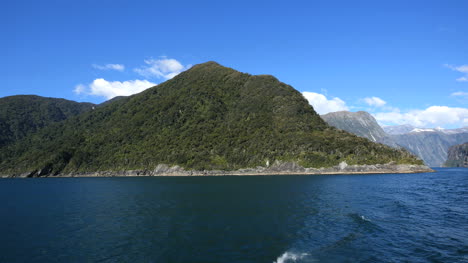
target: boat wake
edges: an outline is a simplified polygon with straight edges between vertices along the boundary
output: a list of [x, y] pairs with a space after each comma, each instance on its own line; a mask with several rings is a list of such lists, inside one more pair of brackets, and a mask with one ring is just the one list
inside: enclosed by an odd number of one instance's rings
[[283, 263], [298, 262], [298, 261], [303, 259], [310, 254], [306, 253], [301, 253], [285, 252], [272, 263]]

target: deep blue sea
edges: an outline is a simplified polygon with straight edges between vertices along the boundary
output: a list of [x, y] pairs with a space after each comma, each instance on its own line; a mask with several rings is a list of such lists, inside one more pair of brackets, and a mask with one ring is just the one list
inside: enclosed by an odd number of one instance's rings
[[279, 176], [208, 177], [77, 178], [0, 179], [0, 262], [269, 262], [468, 262], [468, 169], [437, 169], [436, 173], [416, 174]]

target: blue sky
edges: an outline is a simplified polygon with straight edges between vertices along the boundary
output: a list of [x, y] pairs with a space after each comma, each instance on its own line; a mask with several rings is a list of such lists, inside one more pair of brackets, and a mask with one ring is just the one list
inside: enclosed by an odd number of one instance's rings
[[240, 71], [255, 74], [270, 74], [301, 91], [319, 113], [340, 110], [365, 110], [371, 112], [381, 124], [391, 125], [408, 123], [421, 127], [437, 127], [454, 128], [468, 125], [468, 1], [201, 1], [25, 1], [17, 0], [0, 2], [0, 55], [2, 59], [0, 66], [1, 78], [4, 82], [0, 90], [0, 97], [18, 94], [33, 94], [99, 103], [113, 96], [134, 93], [154, 84], [160, 83], [195, 64], [212, 60]]

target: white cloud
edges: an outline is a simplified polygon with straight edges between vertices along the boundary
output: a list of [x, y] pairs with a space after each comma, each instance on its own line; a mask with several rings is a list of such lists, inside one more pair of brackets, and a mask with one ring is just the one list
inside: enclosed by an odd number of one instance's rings
[[452, 96], [457, 96], [464, 97], [468, 96], [468, 92], [458, 91], [460, 92], [455, 92], [450, 95]]
[[104, 65], [92, 64], [92, 67], [96, 69], [103, 70], [110, 70], [123, 71], [125, 70], [125, 66], [121, 64], [108, 64]]
[[413, 110], [403, 113], [398, 110], [396, 110], [389, 112], [382, 112], [373, 114], [376, 119], [381, 123], [386, 125], [405, 124], [410, 124], [419, 127], [443, 127], [448, 125], [461, 127], [466, 125], [468, 122], [468, 108], [462, 108], [442, 106], [432, 106], [422, 110]]
[[468, 65], [464, 65], [456, 67], [455, 66], [455, 70], [460, 71], [458, 72], [467, 73], [468, 75]]
[[84, 93], [85, 93], [86, 89], [86, 87], [87, 86], [81, 84], [77, 85], [73, 91], [74, 93], [78, 95]]
[[456, 71], [463, 73], [464, 73], [468, 74], [468, 65], [455, 66], [453, 65], [448, 64], [444, 64], [444, 66], [453, 70]]
[[302, 92], [303, 95], [313, 107], [317, 113], [321, 114], [325, 114], [331, 112], [347, 110], [349, 110], [349, 109], [344, 101], [337, 97], [336, 97], [332, 99], [327, 99], [325, 95], [317, 93], [311, 92]]
[[444, 64], [444, 66], [458, 72], [463, 73], [466, 75], [462, 77], [456, 79], [456, 81], [461, 82], [468, 82], [468, 65], [455, 66], [453, 65], [448, 64]]
[[96, 96], [105, 97], [106, 99], [110, 99], [117, 96], [128, 96], [133, 94], [138, 93], [157, 84], [150, 82], [147, 80], [132, 80], [120, 82], [121, 81], [110, 81], [100, 78], [94, 80], [91, 84], [87, 85], [80, 84], [75, 87], [74, 92], [79, 95], [82, 94]]
[[178, 61], [174, 59], [170, 59], [163, 57], [160, 59], [149, 59], [144, 61], [147, 65], [139, 68], [135, 68], [134, 71], [139, 74], [145, 77], [154, 77], [159, 78], [170, 79], [174, 77], [180, 73], [190, 68], [191, 65], [184, 66]]
[[369, 106], [376, 107], [381, 107], [385, 105], [386, 103], [387, 102], [378, 97], [367, 97], [363, 99], [365, 103], [369, 105]]

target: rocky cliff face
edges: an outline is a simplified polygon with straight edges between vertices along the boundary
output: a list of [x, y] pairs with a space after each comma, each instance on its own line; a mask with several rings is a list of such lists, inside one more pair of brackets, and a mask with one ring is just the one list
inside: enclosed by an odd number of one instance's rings
[[448, 157], [445, 166], [450, 167], [468, 167], [468, 142], [463, 144], [453, 146], [449, 148], [448, 153]]
[[394, 148], [401, 148], [393, 139], [392, 137], [387, 134], [377, 122], [375, 118], [370, 114], [364, 111], [354, 112], [342, 111], [325, 114], [321, 116], [328, 124], [336, 128], [347, 131], [361, 137], [366, 138], [372, 141], [384, 144], [390, 146]]
[[350, 132], [358, 136], [366, 138], [374, 142], [378, 142], [387, 136], [383, 129], [379, 125], [375, 119], [369, 113], [362, 111], [356, 112], [342, 111], [325, 114], [321, 116], [328, 124], [337, 128], [343, 130]]
[[111, 171], [104, 171], [73, 173], [64, 173], [55, 175], [47, 174], [42, 175], [37, 172], [29, 173], [29, 172], [17, 174], [0, 174], [0, 178], [19, 178], [42, 177], [56, 176], [61, 177], [124, 177], [131, 176], [133, 177], [140, 176], [233, 176], [268, 175], [298, 175], [351, 174], [377, 174], [400, 173], [424, 173], [433, 172], [435, 171], [424, 165], [395, 164], [395, 163], [368, 165], [349, 165], [344, 161], [335, 166], [324, 168], [306, 168], [294, 162], [283, 162], [277, 161], [268, 167], [260, 166], [253, 168], [246, 168], [232, 171], [222, 170], [187, 170], [177, 165], [173, 166], [162, 164], [158, 165], [152, 170], [133, 170]]

